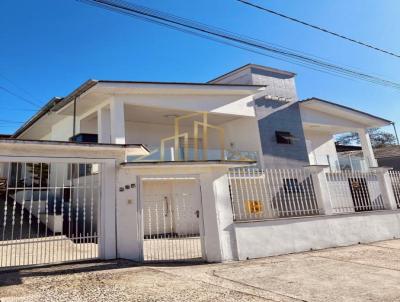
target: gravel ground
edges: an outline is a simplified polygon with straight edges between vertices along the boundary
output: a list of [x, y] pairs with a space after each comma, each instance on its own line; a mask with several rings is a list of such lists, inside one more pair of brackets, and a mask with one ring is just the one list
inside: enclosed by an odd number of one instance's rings
[[96, 262], [27, 269], [11, 272], [0, 273], [0, 301], [66, 301], [70, 302], [79, 301], [206, 301], [339, 301], [400, 301], [400, 239], [378, 243], [310, 252], [238, 262], [217, 264], [179, 265], [140, 265], [127, 261]]

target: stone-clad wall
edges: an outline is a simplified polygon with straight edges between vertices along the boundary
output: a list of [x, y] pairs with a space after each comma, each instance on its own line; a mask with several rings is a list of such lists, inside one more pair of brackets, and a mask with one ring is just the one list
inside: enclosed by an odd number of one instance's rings
[[[259, 130], [263, 156], [264, 168], [294, 168], [309, 165], [308, 155], [305, 137], [302, 124], [295, 83], [295, 74], [288, 72], [267, 68], [260, 67], [256, 65], [249, 65], [247, 68], [233, 73], [223, 78], [215, 81], [219, 83], [242, 84], [265, 85], [265, 94], [254, 102], [255, 110], [258, 121]], [[290, 132], [295, 138], [290, 145], [286, 144], [277, 144], [275, 133], [277, 131], [283, 131]]]

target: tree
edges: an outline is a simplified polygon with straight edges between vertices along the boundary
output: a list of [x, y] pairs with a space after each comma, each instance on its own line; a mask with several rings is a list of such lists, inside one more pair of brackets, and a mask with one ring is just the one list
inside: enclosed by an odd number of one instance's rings
[[[390, 145], [395, 145], [397, 141], [396, 136], [391, 133], [385, 131], [378, 128], [372, 128], [368, 130], [371, 142], [373, 148], [378, 148]], [[360, 139], [358, 133], [353, 132], [340, 135], [337, 139], [337, 143], [341, 145], [349, 145], [360, 144]]]

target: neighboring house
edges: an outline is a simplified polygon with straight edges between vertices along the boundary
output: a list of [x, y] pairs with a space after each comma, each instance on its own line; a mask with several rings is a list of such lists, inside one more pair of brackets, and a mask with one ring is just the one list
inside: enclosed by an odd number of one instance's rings
[[[8, 183], [5, 194], [3, 241], [31, 237], [31, 230], [41, 238], [56, 237], [67, 254], [57, 261], [117, 257], [139, 260], [203, 259], [209, 261], [251, 258], [324, 247], [391, 238], [399, 233], [397, 212], [386, 212], [387, 216], [375, 214], [375, 210], [395, 210], [397, 206], [393, 193], [381, 182], [389, 176], [379, 170], [366, 129], [389, 125], [391, 121], [358, 110], [317, 98], [298, 101], [294, 73], [257, 65], [248, 64], [206, 83], [186, 83], [89, 80], [65, 97], [52, 99], [44, 107], [9, 138], [0, 138], [2, 163], [0, 171]], [[364, 165], [352, 172], [342, 172], [333, 136], [345, 132], [356, 132], [360, 135]], [[77, 244], [84, 244], [91, 254], [73, 258]], [[340, 213], [354, 214], [368, 211], [370, 216], [334, 216]], [[364, 235], [362, 223], [370, 223], [371, 232]], [[28, 259], [25, 264], [52, 262], [47, 258], [35, 262]], [[333, 215], [330, 220], [320, 215]]]
[[395, 170], [400, 171], [400, 146], [396, 145], [392, 145], [394, 146], [388, 146], [380, 148], [374, 149], [375, 156], [378, 162], [379, 166], [390, 167], [394, 169]]
[[[400, 146], [396, 145], [390, 145], [374, 149], [374, 154], [378, 164], [381, 167], [387, 167], [392, 168], [397, 171], [400, 171]], [[337, 148], [338, 153], [344, 157], [349, 157], [353, 159], [362, 158], [363, 154], [360, 147], [354, 147], [350, 149], [341, 148]]]

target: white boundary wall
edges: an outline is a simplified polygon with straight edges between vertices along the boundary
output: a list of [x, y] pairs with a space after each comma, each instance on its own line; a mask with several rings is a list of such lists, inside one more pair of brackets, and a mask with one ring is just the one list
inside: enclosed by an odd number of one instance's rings
[[364, 213], [298, 218], [273, 220], [256, 222], [239, 223], [235, 223], [234, 228], [236, 243], [238, 250], [238, 260], [242, 260], [307, 251], [314, 249], [320, 249], [386, 240], [396, 238], [400, 238], [400, 211], [381, 211]]
[[118, 188], [128, 188], [117, 192], [117, 248], [118, 252], [117, 257], [138, 261], [143, 261], [142, 253], [143, 239], [141, 227], [141, 211], [142, 207], [141, 200], [143, 200], [141, 193], [142, 180], [147, 178], [172, 179], [187, 178], [196, 179], [201, 187], [202, 206], [200, 216], [204, 218], [201, 227], [203, 254], [206, 261], [211, 262], [217, 262], [234, 259], [233, 248], [234, 241], [233, 234], [233, 219], [227, 175], [229, 165], [223, 164], [195, 164], [191, 163], [181, 164], [141, 164], [123, 167], [119, 170], [117, 184]]

